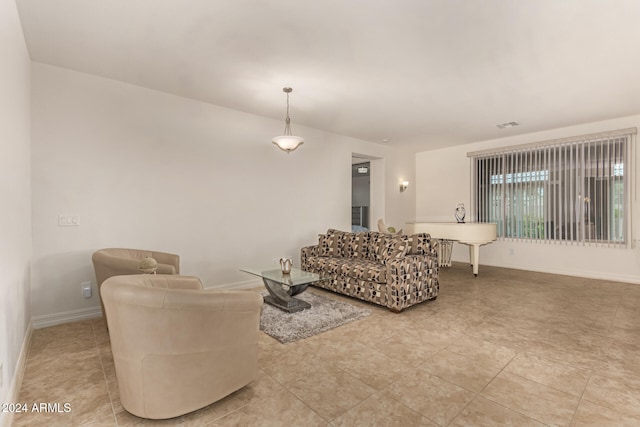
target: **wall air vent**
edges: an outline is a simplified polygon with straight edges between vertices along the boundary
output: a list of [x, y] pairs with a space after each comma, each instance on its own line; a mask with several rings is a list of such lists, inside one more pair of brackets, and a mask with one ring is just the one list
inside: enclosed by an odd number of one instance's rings
[[500, 129], [502, 129], [514, 127], [519, 125], [519, 123], [515, 122], [511, 121], [513, 122], [508, 122], [495, 125]]

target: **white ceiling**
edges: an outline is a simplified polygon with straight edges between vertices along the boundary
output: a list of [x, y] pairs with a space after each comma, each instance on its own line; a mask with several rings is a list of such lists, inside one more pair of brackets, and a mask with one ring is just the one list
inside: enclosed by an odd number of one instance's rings
[[[281, 87], [291, 86], [291, 126], [304, 125], [376, 142], [389, 138], [391, 144], [422, 150], [607, 119], [640, 113], [640, 0], [320, 0], [16, 0], [31, 59], [282, 120], [286, 99]], [[519, 127], [501, 130], [494, 125], [512, 121], [521, 122]]]

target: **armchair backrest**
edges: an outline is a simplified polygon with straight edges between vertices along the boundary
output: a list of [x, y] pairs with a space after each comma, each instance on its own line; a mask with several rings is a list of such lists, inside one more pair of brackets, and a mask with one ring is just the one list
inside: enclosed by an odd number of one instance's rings
[[179, 255], [156, 251], [134, 249], [116, 248], [106, 248], [96, 251], [92, 256], [92, 260], [95, 268], [97, 284], [99, 285], [108, 278], [117, 275], [135, 274], [139, 273], [138, 268], [140, 261], [147, 257], [152, 257], [157, 261], [158, 265], [157, 274], [180, 274], [180, 259]]

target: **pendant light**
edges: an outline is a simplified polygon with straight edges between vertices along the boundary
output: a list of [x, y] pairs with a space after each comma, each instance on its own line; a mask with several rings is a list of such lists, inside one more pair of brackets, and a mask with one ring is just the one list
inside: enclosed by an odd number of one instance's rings
[[272, 142], [276, 145], [282, 150], [288, 153], [298, 148], [298, 146], [304, 143], [304, 139], [302, 137], [294, 136], [291, 130], [289, 112], [289, 95], [292, 91], [292, 88], [286, 87], [282, 90], [287, 94], [287, 112], [285, 122], [284, 134], [273, 138]]

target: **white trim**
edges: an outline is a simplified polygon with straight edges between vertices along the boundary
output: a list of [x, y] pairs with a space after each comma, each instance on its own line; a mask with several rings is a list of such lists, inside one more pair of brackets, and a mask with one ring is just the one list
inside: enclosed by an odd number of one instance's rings
[[[6, 403], [17, 403], [23, 380], [29, 351], [31, 346], [31, 342], [33, 335], [33, 323], [31, 320], [27, 327], [25, 337], [22, 344], [14, 375], [11, 383], [8, 389]], [[12, 425], [14, 414], [13, 412], [7, 412], [5, 413], [0, 413], [0, 426], [9, 427]]]
[[262, 280], [258, 279], [252, 279], [238, 282], [221, 284], [210, 286], [206, 286], [204, 290], [223, 290], [250, 289], [258, 287], [263, 286]]
[[[640, 284], [640, 277], [636, 275], [611, 274], [599, 272], [588, 272], [571, 270], [548, 268], [544, 268], [533, 266], [518, 265], [492, 264], [484, 263], [479, 266], [490, 266], [499, 268], [546, 273], [557, 275], [561, 275], [591, 279], [611, 281], [635, 284]], [[483, 274], [481, 270], [479, 274]]]
[[57, 313], [35, 316], [33, 318], [33, 328], [38, 329], [51, 326], [77, 321], [90, 319], [100, 317], [102, 316], [101, 306], [95, 306], [93, 307]]
[[[102, 313], [100, 305], [93, 307], [38, 316], [34, 316], [32, 321], [34, 329], [38, 329], [57, 325], [71, 322], [84, 320], [101, 317]], [[221, 284], [204, 288], [210, 290], [248, 289], [255, 288], [263, 285], [259, 279], [253, 279], [245, 281]]]

